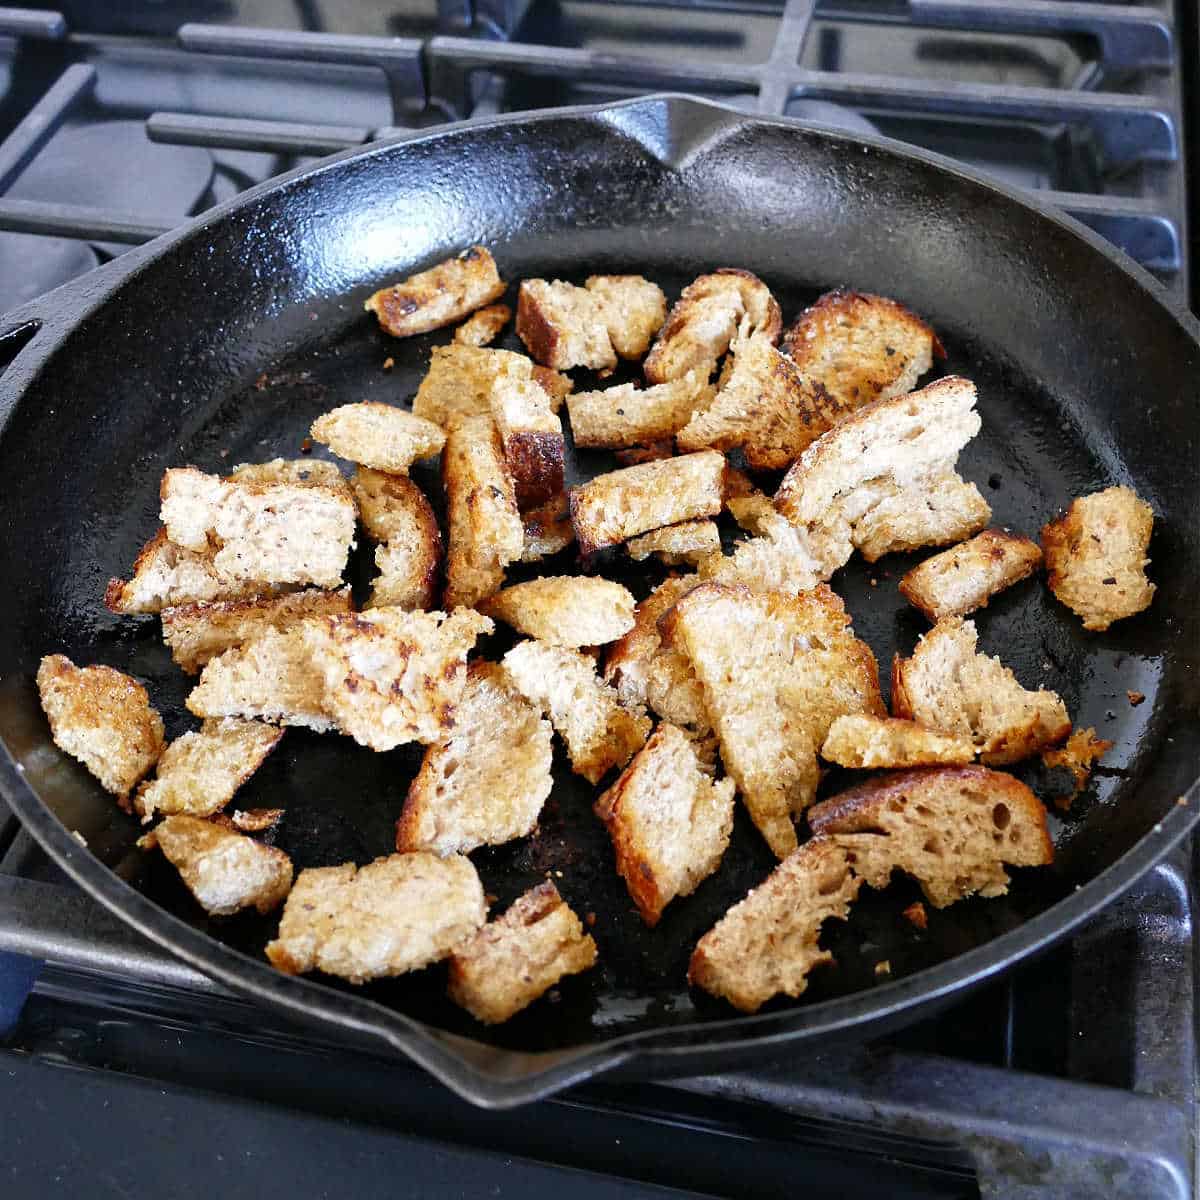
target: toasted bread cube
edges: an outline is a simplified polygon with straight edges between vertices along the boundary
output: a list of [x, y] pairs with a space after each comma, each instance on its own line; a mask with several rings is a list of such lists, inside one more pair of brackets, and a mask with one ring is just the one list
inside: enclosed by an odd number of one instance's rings
[[721, 542], [718, 529], [714, 521], [707, 519], [697, 519], [653, 530], [629, 541], [627, 547], [630, 557], [636, 561], [641, 561], [654, 554], [667, 565], [695, 565], [710, 554], [721, 551]]
[[515, 689], [503, 668], [497, 664], [478, 661], [472, 664], [446, 740], [429, 748], [409, 790], [396, 830], [397, 851], [428, 850], [442, 855], [470, 851], [482, 845], [498, 845], [532, 833], [552, 786], [552, 730], [539, 711]]
[[969, 737], [940, 734], [908, 720], [864, 714], [849, 714], [838, 717], [831, 726], [820, 752], [822, 758], [844, 767], [856, 769], [898, 768], [943, 764], [961, 765], [973, 762], [976, 748]]
[[1147, 551], [1153, 528], [1153, 511], [1131, 488], [1120, 486], [1074, 500], [1063, 517], [1046, 525], [1041, 532], [1050, 588], [1057, 598], [1082, 618], [1085, 630], [1104, 631], [1113, 623], [1144, 610], [1151, 604], [1156, 587], [1146, 579]]
[[408, 609], [428, 609], [433, 605], [442, 551], [442, 538], [434, 512], [422, 490], [408, 477], [359, 468], [352, 482], [362, 521], [369, 537], [382, 544], [376, 547], [375, 560], [380, 573], [373, 582], [369, 607], [393, 606]]
[[574, 382], [568, 375], [545, 366], [535, 364], [532, 368], [531, 377], [546, 394], [549, 399], [551, 409], [555, 414], [559, 413], [565, 400], [574, 391]]
[[860, 503], [869, 498], [870, 508], [854, 524], [850, 540], [868, 562], [874, 562], [885, 555], [958, 542], [979, 532], [991, 520], [991, 510], [974, 484], [963, 481], [951, 467], [929, 476], [918, 486], [901, 487], [888, 480], [859, 489], [855, 500]]
[[234, 810], [233, 814], [228, 819], [234, 828], [244, 833], [263, 832], [276, 826], [284, 814], [284, 809], [255, 808], [247, 810]]
[[512, 310], [507, 304], [497, 303], [479, 309], [454, 331], [454, 342], [475, 347], [485, 347], [492, 343], [512, 317]]
[[1061, 697], [1049, 690], [1027, 691], [998, 659], [976, 652], [977, 634], [974, 622], [956, 617], [944, 618], [921, 638], [910, 659], [894, 658], [892, 673], [892, 704], [894, 716], [910, 719], [937, 731], [971, 739], [985, 764], [1002, 765], [1016, 762], [1066, 738], [1072, 725]]
[[778, 519], [779, 515], [770, 498], [761, 491], [741, 472], [731, 468], [727, 472], [727, 482], [725, 494], [725, 507], [743, 530], [754, 535], [765, 534], [772, 523]]
[[163, 721], [151, 704], [145, 688], [130, 677], [107, 666], [78, 667], [64, 655], [48, 655], [41, 660], [37, 674], [37, 687], [55, 745], [83, 764], [108, 792], [122, 798], [153, 768], [165, 746]]
[[1031, 866], [1053, 862], [1053, 846], [1046, 828], [1046, 810], [1031, 791], [1012, 776], [976, 765], [921, 768], [881, 775], [809, 809], [809, 825], [820, 838], [832, 838], [848, 852], [853, 871], [874, 888], [885, 888], [895, 868], [916, 877], [927, 899], [938, 909], [977, 892], [989, 898], [1005, 893], [1009, 880], [1004, 865]]
[[1074, 782], [1070, 795], [1055, 797], [1055, 805], [1061, 810], [1068, 810], [1076, 797], [1083, 791], [1092, 772], [1093, 764], [1114, 747], [1114, 741], [1099, 738], [1094, 727], [1074, 730], [1061, 747], [1043, 751], [1040, 757], [1044, 766], [1051, 769], [1062, 768], [1069, 771]]
[[429, 370], [423, 379], [413, 400], [412, 413], [442, 427], [446, 432], [461, 419], [489, 415], [493, 383], [500, 376], [528, 379], [534, 374], [534, 364], [526, 356], [508, 351], [478, 348], [455, 343], [432, 348]]
[[569, 493], [572, 517], [580, 552], [586, 557], [606, 547], [654, 529], [699, 517], [714, 516], [721, 511], [725, 459], [720, 453], [706, 451], [621, 469], [597, 477]]
[[691, 371], [679, 378], [666, 383], [642, 389], [631, 383], [597, 391], [575, 393], [567, 401], [574, 441], [577, 447], [627, 448], [670, 439], [692, 419], [694, 413], [705, 410], [712, 402], [715, 392], [703, 372]]
[[496, 380], [491, 397], [491, 412], [500, 435], [508, 470], [513, 481], [518, 508], [524, 509], [544, 503], [563, 491], [564, 443], [561, 420], [552, 410], [547, 393], [534, 381], [503, 377]]
[[766, 285], [750, 272], [735, 268], [722, 268], [711, 274], [701, 276], [686, 287], [671, 311], [644, 363], [645, 378], [651, 383], [664, 383], [696, 369], [707, 380], [743, 323], [748, 334], [762, 333], [771, 344], [778, 342], [782, 326], [781, 311]]
[[535, 562], [561, 552], [574, 542], [574, 530], [570, 517], [569, 505], [565, 493], [560, 493], [542, 505], [523, 513], [523, 520], [525, 540], [521, 558], [521, 562]]
[[597, 801], [594, 809], [608, 829], [615, 850], [618, 869], [647, 926], [656, 926], [666, 905], [676, 897], [690, 895], [704, 879], [716, 871], [729, 842], [733, 824], [734, 784], [730, 778], [714, 782], [698, 760], [693, 742], [680, 728], [662, 723], [617, 780]]
[[501, 917], [489, 923], [450, 957], [447, 992], [452, 1000], [485, 1024], [500, 1024], [522, 1011], [566, 976], [588, 970], [596, 961], [596, 945], [591, 936], [584, 933], [580, 920], [560, 896], [553, 882], [542, 882], [515, 901]]
[[935, 622], [945, 616], [962, 616], [986, 605], [992, 595], [1026, 578], [1040, 566], [1042, 559], [1041, 547], [1029, 539], [1002, 529], [987, 529], [969, 540], [931, 557], [909, 571], [900, 581], [899, 588], [902, 595], [931, 621]]
[[350, 588], [346, 587], [335, 591], [310, 589], [279, 596], [175, 606], [162, 610], [163, 639], [171, 650], [174, 661], [186, 672], [194, 674], [210, 660], [230, 648], [242, 645], [258, 636], [267, 628], [284, 629], [309, 616], [345, 614], [352, 611]]
[[503, 295], [505, 288], [492, 255], [485, 247], [476, 245], [455, 258], [448, 259], [425, 271], [413, 275], [399, 283], [376, 291], [365, 302], [364, 309], [375, 313], [382, 329], [396, 337], [406, 337], [431, 331], [451, 324]]
[[632, 628], [634, 621], [634, 598], [623, 585], [601, 578], [578, 576], [543, 576], [502, 590], [479, 604], [480, 611], [493, 618], [501, 620], [526, 635], [551, 645], [575, 647], [604, 645], [618, 639]]
[[699, 941], [689, 962], [688, 983], [724, 999], [742, 1012], [755, 1012], [768, 1000], [780, 994], [795, 997], [806, 991], [808, 975], [817, 966], [833, 963], [833, 955], [820, 947], [818, 937], [826, 919], [845, 919], [863, 883], [851, 870], [848, 853], [832, 839], [817, 838], [794, 850], [766, 880], [726, 913]]
[[227, 916], [252, 906], [263, 915], [282, 904], [292, 885], [293, 869], [290, 858], [282, 851], [208, 821], [189, 815], [173, 815], [167, 817], [138, 842], [144, 850], [157, 847], [178, 870], [183, 881], [200, 905], [212, 916]]
[[573, 770], [595, 785], [612, 767], [623, 767], [646, 740], [652, 722], [639, 711], [626, 709], [618, 700], [616, 692], [597, 677], [593, 660], [579, 651], [531, 640], [518, 643], [502, 660], [518, 690], [545, 713], [566, 744]]
[[714, 553], [702, 558], [698, 565], [698, 573], [703, 579], [726, 586], [743, 586], [755, 591], [795, 595], [813, 588], [831, 576], [837, 565], [841, 547], [822, 533], [811, 533], [790, 523], [771, 507], [757, 508], [752, 517], [761, 534], [743, 541], [730, 556]]
[[360, 402], [341, 406], [320, 416], [312, 425], [310, 432], [313, 439], [330, 447], [334, 454], [367, 467], [395, 474], [405, 474], [413, 463], [440, 453], [445, 440], [444, 431], [433, 422], [391, 405], [375, 402]]
[[158, 811], [170, 815], [210, 816], [224, 807], [238, 790], [256, 771], [282, 738], [283, 730], [256, 722], [232, 719], [206, 721], [200, 731], [186, 733], [169, 744], [158, 761], [155, 779], [141, 784], [134, 799], [134, 808], [147, 824]]
[[608, 331], [605, 308], [595, 295], [583, 288], [558, 280], [531, 279], [523, 281], [519, 289], [516, 323], [516, 331], [534, 359], [546, 366], [559, 370], [582, 367], [603, 371], [616, 367], [617, 359]]
[[585, 286], [599, 304], [613, 348], [622, 359], [638, 359], [646, 353], [655, 334], [666, 319], [667, 307], [665, 296], [660, 287], [639, 275], [605, 275], [586, 278]]
[[482, 886], [472, 862], [461, 855], [443, 858], [424, 852], [384, 856], [361, 868], [354, 864], [303, 870], [297, 878], [282, 915], [277, 939], [266, 945], [266, 956], [283, 973], [298, 974], [316, 970], [360, 984], [372, 979], [399, 975], [435, 963], [461, 948], [486, 920], [486, 905]]
[[798, 845], [793, 818], [814, 802], [819, 775], [817, 752], [835, 719], [845, 713], [885, 714], [879, 691], [876, 662], [869, 646], [855, 637], [842, 601], [824, 584], [794, 597], [704, 584], [683, 596], [659, 623], [666, 642], [687, 656], [704, 689], [707, 710], [719, 740], [722, 762], [736, 783], [755, 824], [778, 857], [785, 858]]

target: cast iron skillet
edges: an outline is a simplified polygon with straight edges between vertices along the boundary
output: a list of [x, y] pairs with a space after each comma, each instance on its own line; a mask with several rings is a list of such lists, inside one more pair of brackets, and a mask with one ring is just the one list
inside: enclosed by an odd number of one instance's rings
[[[940, 1004], [1059, 939], [1145, 871], [1196, 822], [1200, 450], [1194, 388], [1200, 368], [1197, 322], [1173, 309], [1153, 281], [1088, 231], [1030, 198], [897, 143], [757, 118], [683, 97], [662, 97], [451, 128], [344, 155], [269, 183], [13, 314], [0, 328], [7, 367], [0, 404], [0, 477], [4, 482], [0, 609], [0, 787], [17, 814], [54, 859], [91, 894], [148, 936], [233, 989], [339, 1034], [407, 1053], [472, 1102], [500, 1106], [529, 1100], [601, 1071], [692, 1074], [779, 1053], [804, 1039], [875, 1032]], [[155, 621], [112, 618], [100, 603], [107, 578], [123, 574], [156, 525], [157, 485], [163, 468], [189, 462], [212, 471], [297, 450], [316, 413], [352, 399], [411, 397], [437, 335], [398, 343], [380, 334], [360, 303], [372, 289], [477, 241], [492, 247], [507, 278], [641, 270], [673, 291], [703, 270], [729, 264], [755, 270], [773, 286], [789, 319], [819, 292], [840, 284], [898, 297], [932, 322], [950, 351], [946, 367], [978, 382], [984, 427], [960, 463], [993, 504], [997, 521], [1032, 533], [1075, 495], [1125, 480], [1151, 502], [1158, 517], [1152, 552], [1159, 591], [1150, 611], [1093, 636], [1035, 580], [1008, 591], [977, 616], [983, 646], [1011, 663], [1024, 682], [1058, 689], [1076, 719], [1117, 743], [1091, 788], [1054, 826], [1056, 867], [1017, 875], [1009, 896], [934, 912], [923, 935], [898, 915], [913, 893], [898, 882], [827, 933], [839, 966], [816, 976], [805, 999], [742, 1018], [682, 985], [694, 940], [772, 866], [765, 848], [741, 815], [722, 870], [648, 932], [633, 913], [584, 785], [563, 773], [536, 837], [475, 855], [487, 887], [503, 904], [549, 871], [579, 912], [593, 912], [602, 968], [567, 983], [506, 1027], [487, 1032], [444, 1001], [440, 969], [358, 990], [275, 974], [260, 956], [274, 919], [204, 920], [169, 866], [132, 848], [137, 831], [79, 766], [53, 749], [30, 682], [40, 655], [57, 650], [141, 675], [175, 735], [188, 724], [181, 705], [189, 683], [167, 660]], [[417, 753], [377, 754], [294, 730], [237, 802], [287, 808], [274, 839], [303, 867], [385, 854]], [[912, 559], [898, 556], [870, 567], [855, 561], [833, 581], [882, 664], [912, 646], [924, 623], [898, 599], [894, 582]], [[606, 468], [606, 455], [577, 455], [574, 476]], [[1032, 774], [1043, 797], [1064, 790], [1061, 780]]]

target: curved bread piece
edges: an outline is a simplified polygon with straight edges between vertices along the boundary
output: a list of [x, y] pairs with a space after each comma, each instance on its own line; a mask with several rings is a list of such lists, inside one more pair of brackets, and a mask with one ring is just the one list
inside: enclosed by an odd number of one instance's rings
[[602, 578], [579, 576], [544, 576], [504, 589], [481, 603], [478, 610], [493, 618], [501, 620], [526, 635], [551, 645], [575, 647], [604, 645], [614, 641], [629, 631], [634, 623], [634, 598], [624, 586]]
[[815, 587], [833, 573], [837, 551], [832, 549], [829, 539], [811, 535], [783, 518], [768, 502], [768, 507], [756, 510], [750, 518], [760, 531], [758, 535], [742, 541], [730, 557], [716, 552], [700, 560], [698, 572], [703, 579], [726, 586], [743, 586], [755, 591], [796, 595]]
[[561, 420], [553, 411], [547, 393], [532, 380], [502, 376], [494, 382], [491, 397], [491, 412], [501, 438], [508, 470], [513, 482], [518, 507], [522, 509], [543, 503], [563, 491], [564, 443]]
[[474, 347], [484, 347], [490, 345], [513, 316], [512, 309], [506, 304], [498, 303], [489, 305], [476, 311], [455, 330], [453, 342]]
[[585, 287], [599, 306], [613, 348], [622, 359], [638, 359], [646, 353], [653, 337], [666, 319], [667, 307], [665, 296], [660, 287], [640, 275], [607, 275], [587, 277]]
[[360, 468], [351, 481], [364, 527], [371, 538], [380, 543], [375, 549], [375, 561], [380, 573], [373, 581], [369, 607], [394, 606], [407, 609], [428, 609], [433, 605], [442, 550], [442, 538], [433, 509], [421, 489], [409, 477]]
[[515, 330], [535, 360], [559, 371], [581, 366], [603, 372], [617, 366], [617, 357], [608, 330], [605, 307], [592, 292], [560, 280], [530, 279], [520, 283]]
[[321, 415], [311, 426], [310, 435], [316, 441], [327, 446], [338, 456], [370, 468], [395, 474], [405, 474], [414, 462], [439, 454], [446, 437], [441, 427], [430, 421], [388, 404], [366, 401], [341, 406]]
[[463, 418], [490, 415], [492, 387], [499, 377], [508, 377], [528, 380], [534, 376], [534, 364], [524, 355], [508, 351], [479, 348], [458, 343], [432, 348], [429, 369], [423, 379], [413, 400], [412, 410], [415, 415], [438, 424], [448, 433], [453, 425]]
[[660, 528], [630, 540], [626, 545], [630, 558], [640, 562], [654, 553], [666, 565], [695, 565], [708, 556], [721, 550], [721, 541], [717, 525], [712, 519], [696, 519]]
[[563, 551], [574, 542], [574, 530], [570, 517], [569, 505], [565, 494], [561, 493], [543, 504], [522, 514], [524, 530], [524, 543], [520, 562], [535, 562]]
[[457, 257], [446, 260], [425, 271], [413, 275], [399, 283], [376, 291], [364, 304], [365, 309], [375, 313], [382, 329], [396, 337], [406, 337], [440, 328], [503, 296], [506, 284], [500, 279], [494, 258], [484, 246], [474, 246]]
[[670, 439], [693, 418], [693, 414], [707, 408], [715, 394], [704, 373], [693, 370], [669, 382], [645, 388], [629, 383], [602, 390], [576, 393], [566, 399], [575, 446], [587, 448], [628, 448]]
[[910, 721], [864, 714], [849, 714], [838, 717], [831, 726], [820, 752], [822, 758], [844, 767], [856, 769], [898, 768], [940, 764], [969, 764], [975, 759], [975, 748], [971, 738], [941, 734]]

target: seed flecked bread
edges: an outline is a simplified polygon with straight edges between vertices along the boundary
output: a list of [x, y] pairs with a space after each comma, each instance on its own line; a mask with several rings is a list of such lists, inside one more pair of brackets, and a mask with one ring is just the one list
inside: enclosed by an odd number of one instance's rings
[[847, 768], [856, 769], [900, 768], [940, 764], [964, 765], [973, 762], [976, 748], [969, 737], [940, 734], [912, 721], [864, 714], [849, 714], [838, 717], [832, 724], [820, 752], [822, 758]]
[[623, 359], [639, 359], [646, 353], [654, 336], [667, 318], [666, 297], [659, 286], [639, 275], [604, 275], [587, 277], [585, 287], [598, 304], [614, 350]]
[[413, 463], [440, 453], [445, 440], [445, 432], [433, 422], [391, 405], [365, 401], [341, 406], [321, 415], [311, 426], [311, 438], [327, 446], [337, 455], [366, 467], [394, 474], [405, 474]]
[[568, 397], [567, 404], [575, 446], [585, 448], [627, 448], [670, 439], [688, 424], [694, 413], [704, 411], [713, 401], [716, 392], [703, 372], [692, 370], [672, 381], [644, 388], [628, 383], [597, 391], [579, 392]]
[[479, 610], [488, 616], [505, 622], [523, 634], [551, 645], [575, 647], [606, 645], [620, 638], [633, 627], [635, 602], [631, 593], [622, 585], [602, 578], [581, 576], [543, 576], [504, 589], [480, 603]]
[[721, 542], [718, 527], [712, 519], [696, 519], [663, 527], [629, 540], [626, 545], [630, 558], [641, 562], [654, 553], [666, 565], [696, 565], [708, 556], [721, 551]]
[[454, 330], [454, 343], [477, 347], [486, 347], [492, 343], [512, 317], [512, 310], [507, 304], [495, 303], [478, 310]]
[[618, 361], [608, 330], [605, 307], [592, 292], [560, 280], [528, 279], [520, 284], [515, 330], [532, 357], [543, 365], [559, 370], [584, 367], [599, 371], [612, 370]]
[[524, 544], [520, 562], [536, 562], [567, 549], [575, 540], [574, 530], [570, 517], [569, 503], [564, 492], [541, 505], [522, 514], [524, 530]]
[[394, 606], [409, 609], [429, 609], [434, 601], [442, 552], [442, 537], [433, 509], [421, 489], [407, 476], [390, 474], [360, 467], [351, 481], [363, 525], [369, 537], [376, 541], [375, 561], [380, 573], [374, 580], [368, 607]]
[[562, 899], [552, 881], [542, 882], [515, 901], [502, 916], [486, 924], [474, 937], [451, 956], [448, 969], [448, 994], [451, 999], [485, 1024], [501, 1024], [530, 1005], [564, 977], [590, 969], [597, 959], [594, 939], [585, 933], [578, 917]]
[[1074, 500], [1063, 517], [1044, 526], [1041, 535], [1050, 588], [1057, 598], [1083, 619], [1083, 628], [1092, 631], [1106, 631], [1112, 623], [1145, 610], [1151, 603], [1156, 587], [1146, 579], [1147, 551], [1153, 528], [1153, 511], [1131, 488], [1120, 486]]
[[305, 869], [298, 875], [282, 915], [277, 938], [266, 946], [266, 956], [277, 969], [290, 975], [317, 970], [359, 984], [371, 979], [399, 975], [439, 961], [462, 947], [486, 921], [486, 905], [482, 885], [471, 860], [459, 855], [442, 858], [425, 851], [381, 857], [361, 868], [352, 863], [326, 868]]
[[492, 255], [484, 246], [473, 246], [463, 253], [372, 294], [364, 304], [366, 310], [375, 313], [381, 327], [395, 337], [405, 337], [427, 332], [451, 324], [503, 295], [505, 288]]
[[491, 412], [501, 439], [508, 470], [513, 482], [518, 508], [523, 509], [544, 503], [563, 490], [564, 455], [565, 449], [561, 420], [553, 411], [547, 393], [534, 381], [503, 376], [495, 381], [491, 395]]

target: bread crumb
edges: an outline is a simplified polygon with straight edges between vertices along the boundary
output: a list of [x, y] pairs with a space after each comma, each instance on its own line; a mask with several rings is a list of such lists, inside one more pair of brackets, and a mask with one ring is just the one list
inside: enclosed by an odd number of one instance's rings
[[1189, 804], [1186, 796], [1182, 796], [1177, 797], [1176, 802], [1177, 806], [1185, 807]]
[[922, 931], [926, 930], [928, 922], [926, 909], [920, 901], [916, 901], [903, 910], [902, 914], [913, 926]]
[[1143, 703], [1146, 698], [1144, 692], [1129, 690], [1127, 696], [1130, 705], [1135, 707]]
[[[585, 922], [589, 928], [594, 927], [596, 923], [596, 913], [593, 911], [589, 911], [585, 916]], [[1186, 804], [1186, 800], [1181, 797], [1179, 803]]]
[[1061, 811], [1067, 811], [1086, 785], [1092, 769], [1092, 764], [1114, 746], [1112, 741], [1098, 738], [1093, 727], [1073, 732], [1061, 748], [1044, 751], [1041, 756], [1043, 764], [1049, 768], [1061, 767], [1070, 771], [1074, 781], [1073, 791], [1068, 796], [1054, 797], [1055, 806]]
[[305, 454], [311, 454], [313, 447], [313, 441], [311, 437], [305, 437], [300, 444], [300, 453]]
[[385, 359], [382, 365], [382, 370], [391, 370], [394, 366], [394, 358], [389, 356], [389, 357]]
[[874, 972], [877, 977], [890, 975], [891, 971], [890, 960], [881, 960], [875, 964]]

